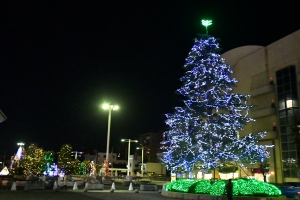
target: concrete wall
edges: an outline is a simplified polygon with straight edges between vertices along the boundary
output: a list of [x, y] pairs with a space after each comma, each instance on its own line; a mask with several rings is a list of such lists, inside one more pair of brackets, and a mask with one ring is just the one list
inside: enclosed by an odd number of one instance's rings
[[146, 164], [145, 162], [147, 172], [155, 172], [157, 174], [166, 174], [166, 168], [160, 163], [153, 163], [147, 162]]

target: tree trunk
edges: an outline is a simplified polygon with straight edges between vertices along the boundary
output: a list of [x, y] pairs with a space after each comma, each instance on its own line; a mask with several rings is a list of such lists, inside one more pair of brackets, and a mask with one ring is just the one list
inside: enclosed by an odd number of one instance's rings
[[264, 182], [268, 182], [266, 180], [266, 174], [264, 173], [262, 173], [264, 178]]
[[215, 179], [216, 169], [214, 169], [213, 182], [215, 182]]

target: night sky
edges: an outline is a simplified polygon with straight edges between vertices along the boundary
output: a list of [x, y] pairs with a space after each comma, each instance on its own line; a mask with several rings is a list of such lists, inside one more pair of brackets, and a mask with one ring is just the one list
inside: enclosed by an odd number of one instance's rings
[[101, 109], [100, 104], [107, 102], [120, 105], [120, 110], [112, 112], [111, 135], [111, 147], [126, 146], [120, 142], [121, 138], [138, 139], [138, 135], [146, 133], [166, 130], [164, 114], [171, 112], [175, 106], [181, 106], [183, 98], [174, 92], [181, 84], [179, 79], [184, 73], [183, 66], [187, 55], [193, 44], [193, 39], [200, 33], [205, 33], [205, 27], [200, 25], [201, 18], [213, 19], [213, 25], [208, 28], [210, 35], [220, 38], [221, 54], [234, 48], [246, 45], [268, 45], [300, 29], [300, 0], [287, 0], [276, 3], [272, 0], [235, 1], [169, 0], [151, 0], [135, 1], [131, 0], [63, 1], [9, 1], [0, 2], [1, 29], [0, 80], [0, 108], [8, 119], [0, 125], [0, 155], [11, 156], [17, 149], [17, 142], [36, 143], [45, 150], [58, 151], [63, 144], [68, 143], [72, 145], [74, 150], [92, 153], [96, 149], [104, 152], [106, 148], [107, 124], [108, 112]]

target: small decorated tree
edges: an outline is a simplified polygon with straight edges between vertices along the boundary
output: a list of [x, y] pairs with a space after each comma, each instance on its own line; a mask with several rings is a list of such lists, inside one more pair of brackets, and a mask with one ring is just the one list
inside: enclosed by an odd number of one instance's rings
[[72, 153], [72, 146], [69, 144], [64, 144], [61, 148], [61, 149], [58, 154], [58, 167], [62, 172], [67, 173], [71, 172], [72, 170], [72, 160], [73, 160], [71, 155]]
[[41, 169], [43, 172], [47, 172], [45, 174], [51, 173], [49, 172], [52, 171], [52, 167], [51, 167], [53, 163], [54, 159], [54, 152], [52, 151], [44, 151], [43, 161], [41, 165]]
[[29, 175], [36, 175], [34, 176], [41, 174], [43, 167], [42, 167], [44, 163], [44, 152], [42, 148], [40, 148], [35, 144], [30, 144], [26, 152], [26, 154], [22, 162], [22, 166], [24, 167], [24, 174]]

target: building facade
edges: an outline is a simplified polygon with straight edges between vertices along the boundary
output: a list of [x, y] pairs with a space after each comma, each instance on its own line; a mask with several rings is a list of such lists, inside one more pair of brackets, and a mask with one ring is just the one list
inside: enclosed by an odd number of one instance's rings
[[144, 161], [147, 162], [158, 162], [157, 153], [160, 153], [161, 151], [160, 146], [161, 148], [161, 144], [160, 144], [163, 140], [163, 133], [161, 132], [149, 132], [139, 136], [139, 145], [143, 147], [144, 147]]
[[[299, 30], [265, 47], [261, 46], [244, 46], [230, 50], [221, 55], [231, 67], [233, 71], [233, 76], [239, 81], [233, 92], [244, 94], [252, 94], [249, 103], [255, 105], [250, 111], [249, 116], [257, 121], [246, 125], [244, 130], [239, 133], [241, 137], [246, 134], [266, 131], [266, 137], [260, 140], [260, 144], [273, 144], [274, 148], [270, 150], [271, 156], [267, 161], [270, 165], [269, 181], [278, 183], [294, 181], [299, 182], [300, 146], [298, 143], [299, 131], [296, 125], [300, 125], [299, 116], [299, 106], [300, 62], [300, 30]], [[259, 166], [248, 166], [254, 168]]]
[[[141, 164], [141, 156], [138, 156], [130, 155], [130, 159], [126, 158], [126, 160], [121, 158], [120, 157], [118, 153], [109, 153], [109, 167], [112, 172], [111, 173], [112, 176], [117, 176], [119, 172], [120, 173], [122, 172], [123, 174], [127, 172], [127, 169], [129, 170], [129, 172], [130, 175], [135, 175], [134, 171], [136, 168], [137, 170], [140, 162]], [[94, 155], [85, 155], [85, 159], [88, 160], [92, 161], [96, 164], [98, 165], [102, 165], [105, 163], [106, 159], [106, 152], [98, 152]], [[103, 167], [99, 174], [104, 174], [105, 170]], [[128, 162], [129, 160], [129, 169], [128, 168], [127, 167]]]

